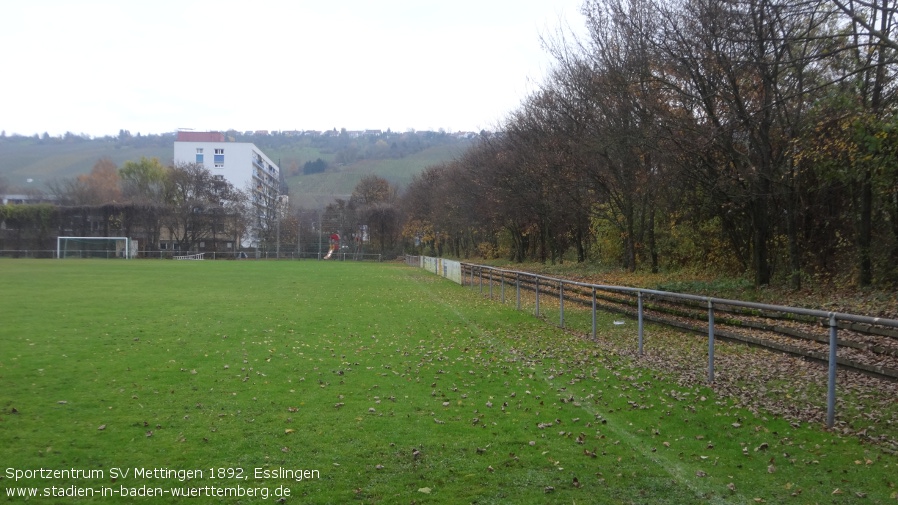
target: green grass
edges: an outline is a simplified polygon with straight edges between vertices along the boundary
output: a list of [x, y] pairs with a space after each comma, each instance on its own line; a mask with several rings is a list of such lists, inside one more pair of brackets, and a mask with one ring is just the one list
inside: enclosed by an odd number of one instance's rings
[[[0, 344], [0, 503], [22, 501], [6, 497], [11, 488], [58, 486], [196, 488], [213, 485], [291, 491], [286, 503], [751, 503], [895, 503], [898, 457], [811, 424], [797, 425], [739, 407], [702, 386], [682, 385], [667, 375], [637, 366], [635, 361], [538, 319], [424, 272], [399, 265], [314, 262], [228, 262], [0, 260], [2, 330]], [[103, 470], [100, 478], [11, 479], [6, 468]], [[203, 469], [203, 478], [133, 478], [133, 468]], [[255, 468], [318, 470], [317, 479], [255, 478]], [[184, 500], [170, 497], [128, 499], [80, 498], [77, 503], [175, 503]], [[613, 326], [611, 316], [601, 316], [602, 338], [622, 338], [633, 326]], [[246, 479], [211, 478], [217, 468], [238, 469]], [[237, 499], [192, 498], [199, 503], [236, 503]], [[116, 468], [131, 469], [131, 476], [112, 479]], [[273, 497], [238, 502], [273, 502]], [[37, 503], [64, 503], [50, 497]]]
[[398, 159], [386, 159], [362, 160], [352, 165], [354, 171], [364, 173], [375, 173], [390, 181], [404, 186], [411, 182], [413, 176], [421, 172], [424, 168], [445, 162], [460, 156], [471, 146], [465, 142], [460, 144], [437, 145]]

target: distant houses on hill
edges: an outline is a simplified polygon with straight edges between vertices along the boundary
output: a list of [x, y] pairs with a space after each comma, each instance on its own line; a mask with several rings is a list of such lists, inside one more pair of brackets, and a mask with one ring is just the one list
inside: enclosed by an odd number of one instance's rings
[[243, 132], [239, 132], [235, 130], [229, 130], [225, 132], [228, 136], [233, 137], [240, 135], [247, 137], [259, 136], [263, 137], [270, 136], [301, 137], [337, 137], [345, 134], [348, 138], [379, 137], [389, 135], [413, 135], [428, 136], [444, 134], [460, 139], [471, 139], [481, 134], [480, 132], [464, 131], [459, 131], [452, 133], [442, 131], [422, 130], [417, 130], [405, 132], [394, 132], [377, 129], [353, 130], [333, 130], [249, 130]]
[[[250, 130], [240, 131], [233, 129], [208, 131], [221, 131], [225, 133], [228, 141], [234, 141], [238, 138], [269, 137], [337, 137], [345, 135], [351, 138], [376, 137], [392, 137], [413, 135], [423, 137], [431, 137], [439, 135], [444, 135], [461, 140], [466, 139], [471, 139], [484, 134], [491, 134], [495, 132], [484, 130], [479, 132], [467, 131], [448, 132], [443, 130], [436, 131], [430, 130], [416, 130], [412, 129], [402, 132], [376, 129], [354, 130], [348, 130], [344, 129], [338, 129], [325, 130]], [[68, 131], [65, 135], [55, 136], [50, 136], [47, 132], [42, 135], [35, 134], [30, 136], [17, 134], [6, 135], [5, 131], [0, 133], [0, 141], [13, 141], [32, 140], [40, 142], [63, 142], [70, 143], [97, 140], [115, 141], [128, 143], [136, 141], [146, 143], [172, 141], [180, 132], [193, 130], [188, 128], [161, 133], [131, 134], [129, 130], [121, 129], [117, 135], [108, 135], [101, 137], [93, 137], [87, 134], [74, 134]]]

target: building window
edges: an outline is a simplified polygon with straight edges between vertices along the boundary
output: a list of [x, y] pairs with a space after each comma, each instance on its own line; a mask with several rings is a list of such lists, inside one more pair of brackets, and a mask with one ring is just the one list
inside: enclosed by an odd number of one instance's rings
[[224, 148], [215, 148], [214, 151], [214, 164], [215, 168], [224, 168]]

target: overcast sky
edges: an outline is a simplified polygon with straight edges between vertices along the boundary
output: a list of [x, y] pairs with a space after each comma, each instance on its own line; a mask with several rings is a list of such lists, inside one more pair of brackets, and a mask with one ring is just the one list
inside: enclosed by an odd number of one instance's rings
[[7, 135], [73, 132], [101, 136], [127, 129], [133, 133], [163, 133], [186, 127], [198, 130], [286, 130], [365, 129], [475, 131], [492, 128], [544, 79], [552, 60], [540, 38], [553, 37], [561, 30], [582, 30], [581, 0], [265, 0], [247, 1], [139, 0], [31, 0], [4, 3], [0, 18], [3, 76], [0, 80], [0, 127]]

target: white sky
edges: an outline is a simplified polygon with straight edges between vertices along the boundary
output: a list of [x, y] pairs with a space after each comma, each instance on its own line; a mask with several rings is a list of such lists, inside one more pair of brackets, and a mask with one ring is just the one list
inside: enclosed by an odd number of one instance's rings
[[182, 128], [201, 130], [286, 130], [365, 129], [475, 131], [492, 128], [542, 81], [553, 59], [542, 47], [541, 37], [554, 37], [560, 29], [582, 31], [581, 0], [207, 0], [30, 0], [4, 2], [0, 22], [3, 74], [0, 80], [0, 130], [25, 135], [47, 132], [54, 136], [68, 131], [100, 136], [126, 129], [133, 133], [163, 133]]

